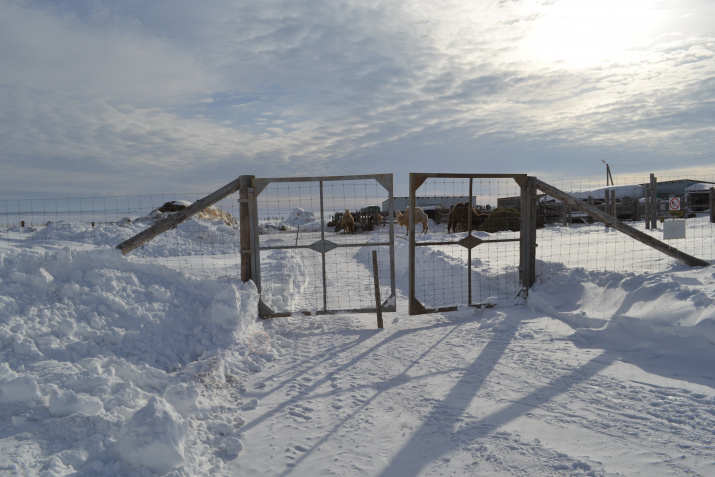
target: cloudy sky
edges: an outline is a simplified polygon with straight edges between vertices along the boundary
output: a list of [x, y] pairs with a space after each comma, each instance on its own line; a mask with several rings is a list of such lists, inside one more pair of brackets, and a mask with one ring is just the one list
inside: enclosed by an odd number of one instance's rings
[[223, 0], [200, 2], [191, 0], [1, 0], [0, 9], [0, 198], [142, 194], [156, 192], [212, 192], [242, 174], [270, 177], [394, 172], [399, 194], [409, 172], [527, 173], [541, 178], [605, 176], [604, 160], [612, 165], [614, 174], [643, 175], [657, 171], [713, 174], [715, 152], [715, 3], [711, 0]]

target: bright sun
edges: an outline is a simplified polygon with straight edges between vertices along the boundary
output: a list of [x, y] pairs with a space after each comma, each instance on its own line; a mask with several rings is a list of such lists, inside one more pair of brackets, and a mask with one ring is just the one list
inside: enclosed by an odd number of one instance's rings
[[630, 50], [642, 45], [652, 36], [662, 14], [653, 8], [653, 0], [563, 0], [541, 8], [539, 18], [533, 23], [533, 29], [526, 39], [526, 50], [530, 56], [551, 63], [556, 63], [563, 67], [576, 68], [596, 66], [605, 62], [620, 61], [628, 58]]

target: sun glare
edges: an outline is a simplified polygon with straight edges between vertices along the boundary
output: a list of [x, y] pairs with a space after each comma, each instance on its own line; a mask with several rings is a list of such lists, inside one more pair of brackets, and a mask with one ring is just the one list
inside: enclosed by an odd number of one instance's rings
[[565, 67], [574, 68], [596, 66], [605, 62], [622, 61], [633, 55], [636, 48], [645, 44], [653, 35], [661, 15], [653, 6], [652, 0], [563, 0], [541, 8], [539, 16], [526, 40], [525, 48], [530, 57]]

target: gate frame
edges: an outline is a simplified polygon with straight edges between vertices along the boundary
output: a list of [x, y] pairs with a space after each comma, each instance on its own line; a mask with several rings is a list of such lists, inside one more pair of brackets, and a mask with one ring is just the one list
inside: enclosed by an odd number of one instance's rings
[[[457, 306], [444, 307], [435, 309], [427, 309], [415, 298], [415, 280], [416, 276], [415, 263], [415, 246], [454, 244], [460, 245], [468, 249], [468, 306], [480, 308], [490, 305], [472, 303], [471, 276], [471, 249], [482, 243], [514, 241], [520, 241], [520, 256], [519, 275], [522, 288], [519, 293], [525, 299], [529, 289], [535, 282], [536, 213], [536, 190], [535, 179], [525, 174], [483, 174], [443, 173], [409, 173], [409, 202], [410, 206], [409, 221], [409, 277], [408, 314], [413, 315], [458, 310]], [[469, 205], [473, 203], [473, 179], [514, 179], [521, 188], [520, 229], [520, 239], [484, 240], [478, 239], [472, 235], [471, 214], [468, 214], [468, 233], [466, 237], [458, 241], [430, 242], [424, 242], [417, 244], [415, 234], [415, 220], [416, 192], [428, 178], [450, 178], [469, 179]]]
[[[374, 313], [378, 311], [377, 305], [371, 308], [332, 310], [328, 309], [327, 304], [326, 271], [325, 254], [338, 247], [389, 246], [390, 266], [390, 279], [391, 295], [381, 304], [379, 312], [396, 312], [396, 293], [394, 235], [394, 223], [389, 219], [389, 242], [344, 244], [338, 244], [325, 239], [325, 215], [323, 199], [323, 182], [341, 181], [374, 180], [388, 192], [388, 210], [391, 218], [394, 214], [393, 174], [370, 174], [365, 175], [325, 176], [274, 178], [255, 178], [255, 176], [240, 176], [239, 181], [247, 186], [240, 188], [240, 222], [250, 224], [244, 237], [243, 227], [241, 232], [242, 281], [253, 280], [260, 295], [261, 292], [260, 259], [260, 250], [285, 249], [311, 249], [321, 254], [322, 265], [323, 309], [314, 313], [318, 315], [324, 315], [342, 313]], [[258, 231], [258, 197], [269, 184], [288, 182], [318, 182], [320, 186], [320, 203], [321, 239], [311, 245], [279, 246], [260, 247]], [[295, 313], [301, 313], [306, 316], [314, 314], [309, 311], [283, 312], [277, 313], [259, 299], [259, 317], [264, 318], [288, 317]]]

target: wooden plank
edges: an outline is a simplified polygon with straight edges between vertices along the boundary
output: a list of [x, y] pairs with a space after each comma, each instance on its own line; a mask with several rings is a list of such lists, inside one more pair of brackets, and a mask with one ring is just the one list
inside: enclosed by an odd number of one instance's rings
[[249, 199], [248, 189], [251, 187], [251, 182], [252, 176], [243, 175], [238, 178], [239, 184], [239, 219], [240, 229], [239, 233], [241, 252], [241, 279], [244, 283], [252, 279], [252, 264], [251, 237]]
[[532, 287], [535, 282], [535, 258], [536, 236], [536, 188], [534, 187], [533, 178], [529, 177], [521, 186], [521, 219], [520, 248], [520, 277], [522, 288], [527, 290]]
[[415, 264], [415, 248], [416, 240], [414, 231], [415, 227], [414, 219], [416, 203], [416, 184], [420, 179], [419, 174], [411, 173], [409, 175], [409, 207], [410, 205], [408, 231], [409, 235], [408, 239], [409, 241], [408, 258], [409, 262], [408, 267], [409, 271], [408, 276], [408, 313], [411, 315], [419, 314], [419, 310], [418, 303], [415, 297], [416, 290], [415, 275], [416, 271]]
[[382, 307], [380, 295], [379, 276], [377, 253], [376, 249], [372, 251], [373, 270], [374, 280], [375, 296], [376, 304], [377, 322], [377, 326], [380, 330], [384, 328], [383, 324]]
[[116, 246], [124, 255], [146, 243], [161, 234], [175, 227], [190, 217], [212, 205], [239, 189], [239, 179], [237, 179], [202, 199], [158, 222], [154, 225]]
[[652, 172], [650, 175], [650, 187], [651, 193], [650, 197], [651, 203], [650, 207], [651, 219], [651, 224], [650, 228], [654, 230], [657, 229], [657, 222], [659, 210], [657, 209], [659, 208], [657, 198], [657, 179]]
[[691, 266], [710, 266], [710, 263], [682, 252], [649, 235], [623, 223], [616, 218], [603, 212], [587, 203], [576, 198], [540, 180], [535, 179], [536, 185], [538, 189], [591, 216], [609, 226], [673, 258]]

